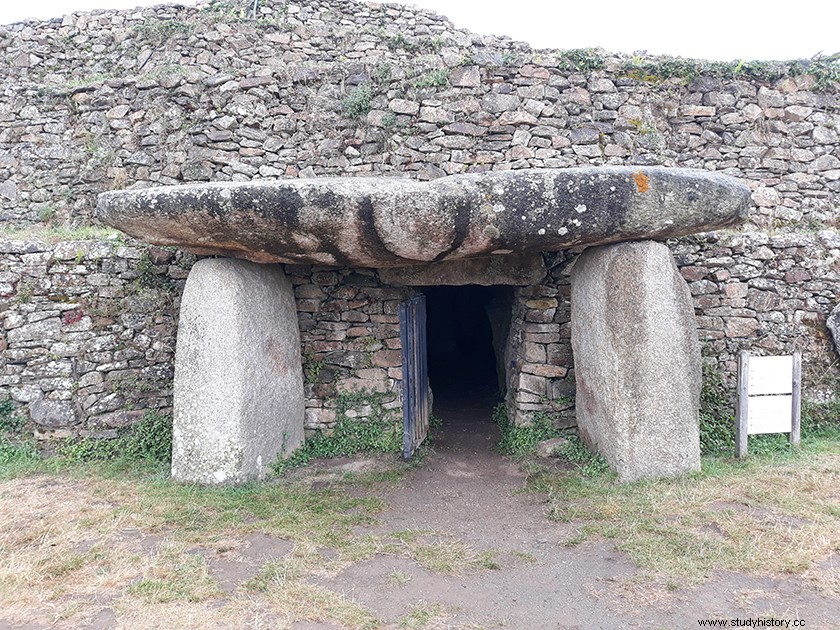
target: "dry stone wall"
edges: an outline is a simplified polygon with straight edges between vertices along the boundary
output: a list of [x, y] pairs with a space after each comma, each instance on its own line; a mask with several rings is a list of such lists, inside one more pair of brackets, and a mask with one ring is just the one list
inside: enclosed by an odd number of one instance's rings
[[[0, 283], [4, 343], [2, 385], [44, 429], [106, 431], [135, 417], [144, 406], [168, 406], [178, 298], [190, 256], [106, 238], [54, 244], [36, 233], [57, 225], [69, 230], [92, 223], [96, 193], [112, 189], [186, 182], [337, 175], [372, 175], [433, 179], [447, 174], [523, 168], [615, 164], [680, 166], [724, 172], [753, 189], [753, 219], [744, 230], [670, 242], [692, 292], [706, 350], [731, 379], [738, 349], [766, 352], [804, 350], [807, 388], [810, 395], [832, 396], [839, 370], [824, 327], [827, 314], [838, 301], [840, 158], [837, 67], [813, 62], [809, 72], [780, 72], [762, 63], [705, 68], [678, 60], [628, 60], [594, 51], [532, 51], [526, 44], [462, 32], [436, 14], [394, 5], [315, 0], [302, 2], [262, 2], [256, 21], [248, 18], [241, 2], [77, 14], [48, 22], [28, 22], [0, 27], [0, 216], [3, 232]], [[382, 283], [375, 271], [287, 267], [298, 299], [307, 376], [307, 428], [330, 426], [338, 385], [396, 392], [399, 375], [395, 304], [411, 290]], [[575, 255], [547, 256], [549, 275], [542, 284], [516, 290], [509, 359], [509, 408], [521, 420], [540, 410], [566, 423], [574, 376], [569, 347], [569, 271]], [[400, 407], [396, 394], [382, 403]]]
[[16, 402], [27, 406], [36, 435], [53, 436], [87, 435], [107, 438], [140, 418], [147, 409], [170, 409], [176, 327], [180, 294], [193, 257], [178, 252], [136, 246], [115, 240], [50, 242], [35, 240], [1, 240], [0, 247], [3, 258], [0, 286], [4, 301], [0, 387]]

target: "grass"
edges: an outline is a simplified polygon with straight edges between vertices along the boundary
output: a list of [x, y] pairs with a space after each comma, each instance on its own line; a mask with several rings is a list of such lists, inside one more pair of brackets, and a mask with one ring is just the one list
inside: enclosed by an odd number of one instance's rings
[[[391, 476], [310, 485], [302, 481], [279, 481], [234, 488], [210, 488], [171, 482], [166, 459], [158, 441], [146, 438], [166, 430], [164, 418], [152, 416], [121, 437], [128, 455], [114, 459], [105, 446], [75, 444], [64, 454], [48, 460], [18, 456], [0, 462], [0, 605], [5, 621], [61, 628], [82, 627], [107, 607], [121, 626], [136, 628], [236, 627], [245, 618], [269, 627], [287, 627], [306, 620], [347, 628], [380, 628], [385, 624], [371, 610], [322, 583], [357, 563], [388, 556], [438, 575], [465, 576], [501, 569], [502, 552], [474, 548], [449, 532], [424, 529], [382, 530], [380, 516], [388, 505], [376, 492], [395, 479]], [[840, 440], [835, 403], [805, 409], [802, 449], [792, 449], [774, 435], [755, 442], [751, 457], [739, 462], [727, 454], [706, 455], [701, 473], [674, 479], [621, 484], [573, 439], [562, 450], [567, 465], [561, 471], [543, 468], [529, 477], [528, 488], [545, 494], [547, 518], [563, 524], [568, 548], [606, 539], [642, 569], [639, 589], [662, 583], [666, 589], [699, 583], [721, 570], [773, 576], [803, 576], [812, 588], [828, 596], [840, 596], [840, 581], [825, 560], [840, 549]], [[396, 624], [408, 628], [446, 627], [450, 614], [434, 603], [420, 601], [406, 608]], [[254, 572], [226, 590], [217, 569], [219, 558], [251, 567]], [[244, 554], [253, 535], [281, 542], [283, 551], [249, 559]], [[0, 429], [10, 435], [21, 428], [11, 401], [0, 401]], [[394, 568], [385, 578], [392, 588], [405, 588], [414, 573]], [[513, 552], [519, 566], [540, 561], [531, 554]]]
[[831, 595], [840, 595], [840, 583], [829, 569], [820, 567], [819, 562], [840, 548], [840, 435], [804, 440], [802, 450], [770, 450], [741, 462], [729, 456], [705, 456], [701, 473], [670, 480], [654, 480], [620, 485], [611, 474], [589, 477], [574, 473], [540, 473], [530, 479], [530, 488], [548, 495], [548, 518], [574, 526], [565, 544], [572, 546], [599, 539], [610, 540], [653, 578], [671, 584], [700, 583], [721, 570], [767, 575], [805, 575], [817, 589]]
[[[270, 627], [286, 627], [298, 621], [315, 621], [347, 628], [372, 629], [384, 626], [371, 611], [341, 594], [314, 583], [320, 577], [335, 575], [350, 565], [379, 556], [398, 556], [434, 572], [452, 575], [496, 569], [494, 552], [475, 550], [445, 532], [407, 530], [403, 532], [369, 534], [363, 528], [376, 525], [386, 503], [366, 490], [358, 493], [359, 480], [314, 488], [302, 482], [261, 483], [237, 488], [210, 488], [169, 481], [166, 460], [147, 456], [150, 448], [116, 460], [102, 459], [102, 446], [75, 445], [65, 454], [21, 466], [0, 464], [0, 505], [16, 509], [0, 509], [0, 608], [11, 623], [39, 623], [57, 628], [81, 628], [106, 604], [128, 628], [234, 627], [242, 618], [270, 620]], [[242, 580], [233, 593], [225, 592], [209, 561], [217, 557], [240, 558], [248, 537], [258, 535], [284, 542], [291, 551], [284, 556], [255, 560], [253, 578]], [[136, 442], [150, 426], [125, 438]]]
[[82, 226], [73, 228], [61, 226], [34, 225], [24, 228], [5, 228], [0, 231], [0, 238], [11, 240], [23, 240], [36, 239], [51, 243], [56, 243], [71, 240], [119, 240], [126, 238], [124, 234], [114, 229], [97, 226]]

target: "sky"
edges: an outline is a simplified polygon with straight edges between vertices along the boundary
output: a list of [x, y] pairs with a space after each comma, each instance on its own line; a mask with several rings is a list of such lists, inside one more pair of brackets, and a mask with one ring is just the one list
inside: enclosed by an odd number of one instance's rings
[[[416, 0], [404, 3], [429, 8], [450, 18], [456, 26], [481, 34], [507, 35], [536, 47], [564, 49], [600, 47], [610, 52], [631, 54], [641, 52], [726, 61], [739, 60], [782, 60], [812, 57], [817, 54], [829, 55], [840, 51], [840, 0], [798, 0], [792, 3], [782, 3], [765, 0], [710, 0], [682, 2], [671, 0], [601, 0], [597, 2], [576, 0]], [[97, 8], [130, 8], [143, 5], [161, 4], [161, 0], [0, 0], [0, 25], [31, 17], [47, 19], [75, 11]], [[183, 0], [180, 4], [192, 4], [193, 0]]]

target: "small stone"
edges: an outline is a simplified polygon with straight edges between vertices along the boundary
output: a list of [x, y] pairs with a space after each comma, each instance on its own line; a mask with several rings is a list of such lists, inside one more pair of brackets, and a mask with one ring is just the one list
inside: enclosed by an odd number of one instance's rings
[[521, 103], [518, 96], [510, 94], [505, 94], [491, 93], [484, 97], [482, 104], [484, 110], [491, 113], [499, 113], [507, 111], [514, 111], [518, 109]]
[[727, 337], [734, 338], [749, 337], [755, 334], [762, 327], [758, 320], [752, 318], [738, 317], [727, 317], [725, 320], [725, 333]]
[[457, 87], [479, 87], [481, 83], [479, 66], [462, 66], [453, 69], [450, 74], [450, 85]]
[[525, 124], [534, 125], [538, 122], [536, 117], [526, 111], [519, 110], [517, 111], [513, 111], [505, 112], [499, 117], [498, 122], [501, 125], [520, 125]]
[[76, 420], [75, 412], [71, 403], [62, 401], [39, 399], [29, 405], [30, 417], [34, 423], [44, 427], [56, 428], [61, 427], [67, 427], [75, 424]]
[[552, 438], [539, 442], [536, 449], [536, 456], [543, 458], [555, 457], [558, 455], [558, 451], [565, 447], [569, 442], [566, 438], [556, 437], [557, 438]]
[[420, 106], [418, 102], [402, 99], [392, 99], [389, 104], [389, 109], [393, 112], [400, 114], [413, 115], [417, 114], [420, 110]]
[[680, 107], [680, 115], [690, 117], [710, 117], [716, 115], [716, 107], [712, 106], [690, 105]]
[[811, 274], [807, 270], [799, 268], [795, 268], [786, 272], [784, 278], [785, 282], [789, 284], [794, 284], [803, 282], [807, 281], [811, 279]]
[[522, 371], [526, 373], [549, 378], [565, 378], [568, 373], [568, 368], [559, 366], [542, 363], [527, 363], [522, 366]]
[[781, 201], [781, 195], [775, 189], [767, 187], [760, 187], [753, 192], [751, 196], [754, 203], [760, 207], [772, 207], [778, 205]]
[[254, 77], [248, 77], [241, 79], [238, 86], [242, 89], [247, 89], [263, 85], [268, 85], [274, 82], [274, 79], [270, 76], [256, 76]]

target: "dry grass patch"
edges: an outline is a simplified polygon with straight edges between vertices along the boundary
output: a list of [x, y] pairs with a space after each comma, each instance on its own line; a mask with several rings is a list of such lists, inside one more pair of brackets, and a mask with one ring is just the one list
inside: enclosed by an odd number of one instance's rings
[[744, 463], [721, 460], [705, 460], [703, 473], [674, 480], [657, 480], [621, 486], [610, 477], [587, 479], [568, 474], [543, 475], [534, 480], [535, 488], [549, 492], [549, 518], [578, 525], [578, 530], [565, 543], [573, 545], [597, 538], [611, 539], [641, 567], [665, 581], [698, 583], [718, 569], [764, 575], [798, 574], [808, 577], [819, 590], [832, 595], [840, 594], [836, 568], [821, 562], [840, 549], [840, 447], [836, 445], [822, 452], [756, 458]]
[[484, 570], [500, 568], [497, 559], [497, 553], [491, 550], [477, 551], [450, 534], [433, 530], [410, 529], [393, 532], [389, 535], [392, 542], [383, 548], [382, 552], [409, 558], [424, 568], [434, 572], [452, 575], [457, 575]]
[[102, 499], [91, 487], [74, 480], [22, 479], [0, 482], [0, 586], [0, 601], [6, 618], [18, 622], [33, 621], [32, 610], [44, 610], [41, 621], [59, 627], [74, 627], [81, 611], [80, 602], [101, 601], [117, 594], [128, 585], [140, 569], [143, 561], [119, 535], [121, 529], [130, 526], [130, 516], [121, 513], [115, 505]]
[[[317, 621], [345, 628], [372, 629], [384, 626], [367, 608], [314, 583], [320, 578], [332, 578], [352, 564], [383, 554], [410, 558], [428, 570], [453, 574], [496, 568], [495, 554], [478, 552], [442, 532], [410, 531], [379, 535], [360, 533], [358, 527], [373, 524], [384, 504], [380, 498], [350, 496], [342, 485], [316, 489], [294, 484], [262, 484], [239, 488], [207, 488], [171, 483], [153, 469], [113, 470], [104, 465], [78, 464], [41, 475], [0, 480], [0, 606], [3, 622], [40, 624], [58, 629], [82, 627], [105, 616], [105, 623], [134, 628], [180, 628], [211, 627], [287, 628], [299, 621]], [[268, 547], [270, 558], [250, 552], [248, 539], [255, 536], [284, 543]], [[242, 564], [235, 582], [225, 572], [233, 564]]]

